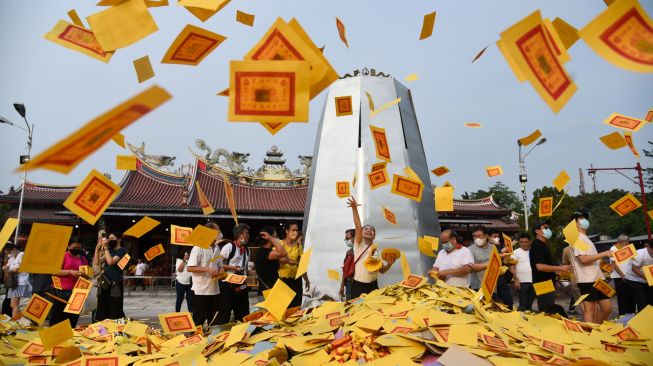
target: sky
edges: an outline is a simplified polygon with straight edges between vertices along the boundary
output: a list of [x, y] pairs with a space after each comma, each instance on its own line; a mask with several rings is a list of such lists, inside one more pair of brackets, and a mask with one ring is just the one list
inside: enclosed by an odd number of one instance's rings
[[[501, 32], [538, 9], [551, 20], [558, 16], [580, 29], [607, 8], [602, 0], [406, 1], [271, 1], [234, 0], [204, 24], [172, 0], [171, 6], [150, 9], [160, 30], [127, 48], [118, 50], [108, 65], [48, 41], [42, 37], [74, 7], [82, 19], [102, 9], [89, 0], [5, 0], [0, 3], [0, 115], [24, 127], [12, 104], [20, 101], [27, 107], [27, 120], [35, 124], [33, 157], [97, 116], [155, 84], [167, 89], [174, 98], [122, 131], [128, 142], [138, 146], [145, 141], [147, 154], [176, 156], [175, 168], [194, 161], [188, 149], [194, 147], [195, 138], [205, 139], [210, 147], [250, 153], [248, 166], [257, 170], [270, 146], [277, 145], [284, 153], [290, 170], [301, 168], [297, 155], [312, 155], [326, 90], [311, 101], [309, 123], [293, 123], [273, 136], [256, 123], [227, 123], [227, 98], [215, 96], [229, 84], [229, 60], [240, 60], [278, 17], [297, 18], [317, 46], [325, 45], [325, 56], [340, 75], [366, 66], [390, 74], [411, 88], [429, 169], [445, 165], [452, 171], [443, 177], [430, 176], [433, 184], [440, 185], [447, 179], [455, 186], [455, 195], [487, 188], [499, 180], [519, 193], [517, 140], [539, 128], [548, 141], [535, 149], [526, 159], [529, 198], [533, 190], [549, 184], [563, 168], [571, 176], [570, 195], [578, 194], [578, 168], [601, 167], [634, 167], [637, 161], [626, 147], [612, 152], [597, 139], [615, 130], [601, 122], [614, 112], [642, 119], [653, 106], [653, 75], [622, 70], [605, 61], [580, 40], [569, 51], [572, 60], [564, 64], [579, 89], [559, 114], [554, 114], [527, 82], [519, 83], [495, 45]], [[159, 63], [171, 43], [187, 23], [227, 36], [226, 40], [197, 67]], [[79, 184], [92, 168], [111, 174], [114, 182], [119, 182], [125, 172], [115, 170], [115, 155], [126, 153], [110, 141], [66, 175], [44, 170], [29, 171], [28, 181], [61, 185]], [[26, 132], [0, 123], [0, 191], [19, 186], [23, 174], [14, 173], [20, 155], [26, 153]], [[598, 190], [620, 189], [639, 191], [636, 185], [616, 173], [599, 173], [597, 184]], [[149, 54], [156, 76], [140, 85], [137, 81], [132, 61]], [[432, 37], [419, 41], [423, 15], [436, 10], [437, 16]], [[633, 136], [638, 150], [652, 148], [646, 141], [653, 140], [653, 126], [646, 126]], [[254, 28], [235, 22], [236, 10], [256, 15]], [[345, 23], [349, 49], [339, 39], [334, 17]], [[505, 174], [497, 178], [486, 177], [485, 166], [501, 165]], [[649, 15], [653, 14], [653, 0], [639, 1]], [[480, 129], [469, 129], [462, 124], [472, 121], [484, 124]], [[471, 60], [487, 44], [487, 52], [472, 65]], [[408, 84], [403, 78], [417, 72], [419, 79]], [[642, 166], [653, 166], [653, 158], [642, 158]], [[591, 182], [585, 173], [586, 189], [591, 191]]]

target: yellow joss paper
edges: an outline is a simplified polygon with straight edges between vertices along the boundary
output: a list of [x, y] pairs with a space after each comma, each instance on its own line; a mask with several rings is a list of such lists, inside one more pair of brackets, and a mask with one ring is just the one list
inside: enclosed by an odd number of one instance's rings
[[543, 197], [539, 199], [538, 213], [538, 217], [547, 217], [552, 216], [553, 210], [553, 197]]
[[87, 176], [70, 195], [63, 204], [65, 207], [88, 223], [94, 225], [101, 215], [112, 202], [120, 191], [120, 187], [102, 174], [96, 170], [92, 170]]
[[496, 246], [492, 246], [492, 251], [490, 255], [485, 273], [481, 282], [481, 288], [485, 301], [490, 302], [492, 298], [492, 294], [496, 287], [500, 273], [500, 270], [502, 266], [502, 262], [498, 252]]
[[79, 288], [74, 288], [70, 297], [63, 311], [67, 313], [76, 314], [80, 314], [83, 308], [85, 302], [90, 293], [90, 288], [85, 289]]
[[125, 147], [125, 138], [123, 134], [119, 132], [118, 132], [112, 136], [111, 139], [118, 145], [124, 149]]
[[562, 42], [566, 49], [570, 49], [579, 38], [578, 30], [559, 17], [556, 17], [552, 22], [552, 24], [559, 36]]
[[101, 147], [118, 132], [150, 112], [171, 98], [168, 92], [157, 86], [152, 86], [143, 92], [89, 122], [75, 132], [38, 155], [27, 163], [19, 167], [16, 171], [32, 170], [38, 168], [42, 168], [64, 173], [68, 173], [74, 168], [86, 157]]
[[375, 116], [379, 113], [383, 111], [396, 104], [398, 104], [401, 102], [401, 98], [397, 98], [381, 106], [380, 108], [376, 109], [370, 113], [370, 118], [374, 117]]
[[641, 268], [645, 275], [645, 277], [647, 281], [648, 286], [653, 286], [653, 265], [647, 265], [649, 266], [644, 266]]
[[288, 122], [259, 122], [259, 124], [263, 126], [271, 135], [274, 135], [290, 123]]
[[223, 185], [225, 194], [230, 211], [234, 220], [237, 225], [238, 223], [238, 219], [236, 211], [236, 204], [234, 191], [229, 179], [228, 175], [223, 175]]
[[119, 170], [136, 170], [137, 168], [137, 159], [135, 156], [127, 155], [117, 155], [116, 158], [116, 169]]
[[18, 222], [19, 221], [15, 218], [7, 218], [0, 233], [0, 251], [2, 251], [5, 245], [14, 231], [17, 226]]
[[200, 186], [198, 181], [196, 181], [196, 186], [198, 197], [199, 203], [204, 215], [209, 215], [215, 212], [215, 210], [210, 202], [202, 190]]
[[313, 247], [312, 247], [307, 250], [301, 255], [297, 270], [297, 272], [295, 276], [295, 279], [297, 279], [307, 272], [308, 266], [310, 262]]
[[533, 283], [533, 287], [536, 294], [538, 296], [556, 291], [552, 281], [550, 280], [549, 280], [541, 282]]
[[454, 210], [453, 191], [453, 187], [437, 187], [434, 189], [435, 201], [435, 208], [437, 212], [451, 212]]
[[612, 253], [614, 261], [619, 265], [626, 261], [631, 259], [637, 255], [635, 247], [633, 244], [629, 244], [629, 245], [622, 248]]
[[237, 10], [236, 19], [237, 22], [250, 26], [250, 27], [254, 25], [255, 15], [246, 13], [239, 10]]
[[612, 113], [608, 118], [603, 121], [604, 124], [632, 132], [636, 132], [648, 123], [644, 120], [632, 117], [627, 116], [617, 113]]
[[432, 243], [424, 238], [419, 236], [418, 241], [418, 248], [421, 253], [427, 256], [432, 257], [436, 257], [432, 247]]
[[144, 254], [145, 259], [149, 262], [150, 261], [156, 257], [160, 255], [165, 253], [165, 251], [162, 244], [158, 244], [148, 249]]
[[410, 276], [411, 269], [405, 254], [403, 251], [400, 251], [401, 255], [400, 257], [401, 261], [401, 267], [403, 278], [406, 279]]
[[489, 177], [493, 177], [502, 175], [503, 173], [502, 167], [499, 165], [495, 166], [490, 166], [486, 167], [486, 172], [488, 176]]
[[229, 0], [179, 0], [179, 5], [186, 7], [194, 7], [212, 11], [217, 11], [221, 9], [231, 1]]
[[138, 238], [150, 231], [160, 224], [160, 222], [149, 217], [145, 216], [135, 224], [123, 233], [123, 236], [132, 236]]
[[128, 46], [136, 42], [157, 31], [158, 27], [146, 6], [144, 0], [127, 0], [127, 1], [87, 17], [87, 21], [101, 46], [104, 50], [111, 51]]
[[424, 15], [421, 32], [420, 35], [419, 39], [422, 40], [428, 38], [432, 35], [436, 17], [436, 12], [434, 11], [431, 13], [427, 13], [429, 14]]
[[472, 347], [477, 347], [477, 325], [473, 324], [454, 324], [449, 327], [448, 341], [460, 345], [464, 345]]
[[137, 76], [138, 82], [141, 83], [154, 77], [155, 75], [148, 55], [147, 55], [133, 61], [134, 66]]
[[481, 57], [487, 49], [489, 45], [486, 45], [483, 49], [476, 54], [471, 63], [473, 63]]
[[418, 76], [416, 73], [414, 73], [405, 77], [405, 81], [409, 82], [418, 80], [419, 77]]
[[287, 307], [295, 296], [295, 292], [282, 281], [278, 279], [271, 290], [266, 300], [254, 306], [265, 308], [278, 320], [282, 320]]
[[539, 129], [538, 129], [534, 131], [534, 132], [527, 136], [519, 139], [518, 141], [521, 146], [527, 146], [534, 142], [541, 137], [542, 134]]
[[390, 223], [394, 225], [397, 225], [397, 219], [395, 214], [385, 206], [382, 206], [383, 217]]
[[346, 31], [344, 23], [342, 23], [342, 21], [336, 17], [336, 24], [340, 39], [345, 44], [347, 48], [349, 48], [348, 41], [346, 37]]
[[350, 185], [348, 181], [340, 181], [336, 182], [336, 195], [340, 198], [346, 198], [350, 196], [350, 189], [349, 185]]
[[331, 269], [327, 269], [327, 277], [335, 281], [340, 281], [340, 272], [336, 270]]
[[626, 142], [623, 136], [618, 132], [616, 131], [612, 133], [599, 138], [604, 145], [609, 148], [613, 150], [619, 149], [624, 147], [626, 146]]
[[441, 166], [430, 171], [432, 172], [432, 173], [438, 177], [439, 177], [451, 171], [445, 166]]
[[600, 292], [607, 296], [608, 297], [612, 297], [614, 296], [616, 291], [606, 282], [602, 279], [598, 279], [594, 282], [593, 287], [595, 288]]
[[49, 301], [35, 293], [34, 293], [27, 304], [22, 312], [22, 314], [39, 325], [43, 323], [47, 317], [53, 304]]
[[640, 158], [640, 154], [639, 153], [634, 145], [633, 139], [632, 136], [632, 132], [626, 131], [624, 131], [624, 140], [634, 156], [639, 159]]
[[386, 132], [384, 128], [369, 125], [371, 133], [375, 146], [376, 155], [377, 159], [383, 160], [387, 162], [391, 162], [391, 157], [387, 140]]
[[539, 9], [505, 31], [501, 33], [501, 40], [497, 43], [508, 63], [520, 81], [528, 80], [539, 95], [554, 113], [558, 113], [571, 98], [578, 88], [569, 76], [557, 54], [540, 14]]
[[39, 334], [42, 343], [46, 350], [52, 349], [53, 347], [66, 341], [73, 337], [73, 332], [69, 319], [64, 320], [48, 328], [39, 329]]
[[213, 242], [219, 235], [219, 231], [207, 227], [202, 225], [197, 225], [193, 231], [184, 239], [191, 244], [205, 249], [210, 247]]
[[566, 48], [552, 23], [548, 18], [543, 19], [543, 24], [547, 38], [549, 44], [553, 50], [555, 55], [560, 63], [566, 63], [571, 59], [568, 53]]
[[84, 27], [84, 25], [82, 21], [77, 13], [75, 9], [72, 9], [66, 13], [74, 24], [80, 27]]
[[171, 225], [170, 228], [170, 244], [181, 245], [188, 245], [193, 246], [186, 240], [193, 230], [194, 228]]
[[129, 321], [125, 326], [122, 331], [123, 333], [134, 336], [138, 337], [142, 337], [145, 336], [148, 327], [147, 324], [142, 323], [134, 321]]
[[609, 207], [619, 215], [619, 216], [623, 216], [633, 211], [642, 206], [641, 202], [631, 194], [629, 193], [615, 202]]
[[234, 122], [307, 122], [309, 105], [309, 63], [305, 61], [231, 61], [230, 66], [230, 76], [228, 120]]
[[580, 36], [590, 48], [607, 61], [618, 67], [635, 72], [649, 73], [653, 72], [653, 56], [650, 48], [653, 37], [653, 21], [636, 0], [620, 0], [610, 6], [583, 28], [579, 31]]
[[247, 330], [250, 324], [251, 323], [247, 322], [243, 323], [233, 326], [230, 330], [229, 335], [225, 341], [224, 347], [227, 348], [232, 346], [237, 343], [241, 341], [245, 338], [247, 334]]
[[209, 31], [199, 27], [188, 24], [181, 31], [168, 49], [161, 62], [168, 64], [179, 64], [196, 66], [211, 52], [226, 40], [225, 36]]
[[566, 226], [563, 230], [563, 234], [565, 237], [565, 241], [572, 247], [582, 251], [588, 250], [589, 248], [588, 244], [583, 241], [579, 239], [579, 234], [577, 226], [576, 220], [571, 220]]
[[105, 51], [100, 44], [92, 31], [78, 25], [73, 24], [60, 20], [43, 38], [67, 48], [81, 53], [103, 62], [107, 64], [115, 52], [110, 51]]
[[160, 324], [165, 334], [169, 334], [189, 332], [194, 332], [196, 328], [191, 315], [189, 312], [179, 312], [175, 313], [159, 314]]
[[73, 228], [69, 226], [54, 225], [50, 224], [34, 223], [32, 226], [25, 249], [22, 261], [19, 268], [20, 272], [44, 274], [54, 274], [59, 273]]
[[565, 170], [562, 170], [557, 177], [553, 180], [553, 184], [554, 186], [559, 192], [563, 190], [570, 180], [570, 178], [568, 174], [567, 174]]

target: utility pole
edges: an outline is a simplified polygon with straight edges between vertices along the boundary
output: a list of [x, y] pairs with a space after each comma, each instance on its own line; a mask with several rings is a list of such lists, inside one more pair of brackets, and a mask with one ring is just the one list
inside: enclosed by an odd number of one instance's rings
[[592, 193], [596, 193], [597, 191], [597, 181], [596, 172], [593, 167], [593, 164], [591, 164], [590, 167], [590, 169], [588, 169], [588, 174], [592, 180], [593, 184], [593, 188]]
[[[615, 168], [595, 168], [591, 165], [591, 169], [588, 169], [588, 174], [593, 177], [593, 180], [595, 180], [596, 172], [602, 170], [611, 170], [616, 172], [622, 175], [635, 183], [639, 185], [642, 199], [643, 213], [647, 232], [648, 240], [652, 240], [651, 227], [651, 223], [648, 214], [648, 207], [641, 165], [638, 161], [635, 167]], [[638, 174], [638, 183], [631, 178], [622, 173], [621, 170], [636, 170]]]
[[579, 190], [580, 194], [585, 194], [585, 185], [584, 176], [582, 168], [579, 168]]

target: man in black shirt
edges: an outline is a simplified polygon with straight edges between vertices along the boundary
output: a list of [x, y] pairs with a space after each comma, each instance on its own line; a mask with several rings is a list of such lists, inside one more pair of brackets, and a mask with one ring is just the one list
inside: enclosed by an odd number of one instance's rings
[[270, 259], [270, 253], [274, 248], [281, 253], [285, 253], [285, 249], [280, 245], [275, 228], [269, 226], [262, 229], [259, 235], [259, 239], [262, 244], [258, 251], [255, 263], [259, 286], [259, 292], [261, 292], [272, 288], [278, 278], [279, 260]]
[[[571, 265], [556, 265], [550, 250], [547, 244], [552, 236], [552, 232], [549, 226], [549, 221], [535, 222], [533, 229], [536, 239], [532, 241], [529, 253], [530, 261], [532, 272], [532, 280], [533, 285], [550, 280], [554, 283], [556, 272], [566, 272], [571, 270]], [[537, 295], [538, 307], [538, 311], [541, 312], [555, 303], [555, 291], [544, 294]]]

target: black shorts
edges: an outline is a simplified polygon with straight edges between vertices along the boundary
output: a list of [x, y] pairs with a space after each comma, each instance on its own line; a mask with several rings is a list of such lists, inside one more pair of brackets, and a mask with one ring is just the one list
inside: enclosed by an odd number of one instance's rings
[[592, 286], [595, 283], [578, 283], [577, 285], [580, 291], [581, 296], [586, 294], [590, 295], [583, 301], [589, 301], [594, 302], [606, 299], [610, 299], [610, 298]]

